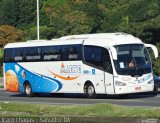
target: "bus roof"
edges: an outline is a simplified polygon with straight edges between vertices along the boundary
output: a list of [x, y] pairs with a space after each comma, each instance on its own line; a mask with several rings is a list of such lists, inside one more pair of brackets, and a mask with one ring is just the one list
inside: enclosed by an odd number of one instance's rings
[[[93, 39], [98, 40], [102, 40], [100, 41], [104, 40], [105, 42], [106, 43], [112, 45], [128, 44], [140, 43], [142, 44], [143, 42], [139, 39], [130, 34], [125, 33], [121, 32], [117, 33], [103, 33], [91, 34], [75, 35], [65, 36], [60, 38], [62, 41], [62, 39], [65, 40], [69, 40], [82, 39], [86, 41], [90, 39], [91, 42]], [[99, 43], [103, 44], [100, 42], [96, 42], [98, 43], [94, 42], [97, 44]]]
[[129, 34], [125, 33], [98, 33], [96, 34], [91, 34], [75, 35], [65, 36], [58, 39], [46, 40], [33, 40], [25, 42], [14, 43], [10, 43], [5, 46], [4, 48], [13, 48], [24, 47], [41, 46], [58, 45], [62, 45], [67, 44], [65, 45], [74, 44], [82, 44], [84, 40], [84, 45], [93, 45], [100, 46], [104, 47], [109, 48], [115, 45], [128, 44], [143, 44], [143, 42], [139, 39]]
[[12, 48], [25, 47], [29, 47], [44, 46], [49, 46], [58, 45], [62, 45], [67, 44], [65, 45], [70, 44], [82, 44], [82, 40], [78, 40], [74, 41], [73, 40], [69, 41], [56, 39], [57, 40], [53, 39], [55, 40], [35, 40], [24, 42], [11, 43], [7, 44], [4, 48]]

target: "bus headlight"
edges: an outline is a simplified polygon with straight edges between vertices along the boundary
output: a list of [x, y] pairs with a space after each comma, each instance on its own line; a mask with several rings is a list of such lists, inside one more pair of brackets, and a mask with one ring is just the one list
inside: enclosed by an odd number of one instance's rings
[[147, 83], [149, 84], [153, 84], [154, 82], [154, 80], [152, 79]]
[[115, 81], [115, 85], [118, 86], [126, 86], [127, 84], [119, 81]]

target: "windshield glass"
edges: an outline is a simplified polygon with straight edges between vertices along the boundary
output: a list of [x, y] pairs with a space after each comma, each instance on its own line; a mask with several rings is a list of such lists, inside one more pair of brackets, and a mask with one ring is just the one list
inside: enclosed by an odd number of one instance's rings
[[126, 45], [119, 45], [115, 46], [115, 47], [117, 51], [117, 60], [114, 61], [115, 67], [116, 70], [118, 74], [123, 75], [137, 75], [141, 76], [143, 74], [150, 73], [151, 71], [151, 64], [149, 55], [148, 51], [144, 46], [143, 44], [128, 44]]

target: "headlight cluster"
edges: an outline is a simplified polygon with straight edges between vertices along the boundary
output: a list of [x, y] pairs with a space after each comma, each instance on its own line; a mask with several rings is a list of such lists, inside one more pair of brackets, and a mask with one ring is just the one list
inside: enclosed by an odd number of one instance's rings
[[154, 82], [154, 80], [152, 79], [147, 83], [149, 84], [153, 84]]
[[118, 86], [126, 86], [127, 84], [119, 81], [115, 81], [115, 85]]

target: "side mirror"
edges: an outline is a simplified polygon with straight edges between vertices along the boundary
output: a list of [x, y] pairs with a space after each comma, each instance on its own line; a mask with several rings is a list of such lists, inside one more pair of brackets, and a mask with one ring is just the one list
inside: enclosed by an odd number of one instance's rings
[[156, 60], [158, 57], [158, 51], [156, 47], [156, 46], [149, 44], [145, 44], [145, 47], [150, 48], [153, 50], [155, 58]]
[[110, 50], [111, 50], [113, 60], [117, 60], [117, 52], [115, 48], [113, 47], [112, 46]]

